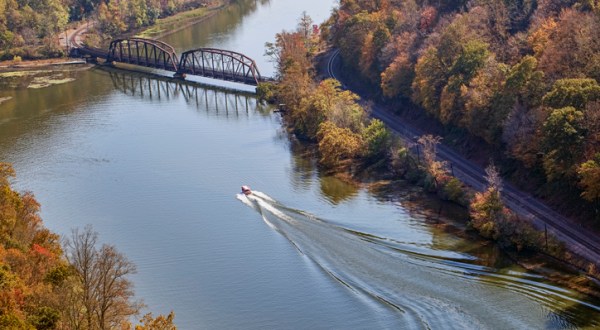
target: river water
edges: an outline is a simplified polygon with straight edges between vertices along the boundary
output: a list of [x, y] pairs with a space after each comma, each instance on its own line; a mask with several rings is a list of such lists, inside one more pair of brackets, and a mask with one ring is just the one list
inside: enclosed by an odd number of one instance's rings
[[[436, 203], [413, 187], [400, 183], [389, 189], [375, 185], [357, 186], [320, 173], [305, 149], [289, 139], [281, 127], [281, 118], [249, 94], [188, 84], [114, 69], [98, 68], [89, 70], [73, 69], [1, 75], [0, 100], [0, 160], [13, 163], [17, 173], [16, 188], [33, 191], [41, 203], [45, 225], [64, 236], [73, 228], [93, 224], [103, 242], [115, 245], [139, 267], [134, 279], [137, 294], [154, 314], [174, 311], [180, 329], [368, 329], [381, 328], [448, 329], [546, 329], [591, 328], [600, 326], [600, 303], [518, 268], [485, 242], [466, 240], [437, 222], [460, 226], [465, 216], [446, 205], [440, 219]], [[244, 0], [202, 24], [164, 38], [179, 50], [209, 46], [241, 51], [255, 58], [264, 75], [273, 75], [273, 65], [262, 55], [264, 42], [272, 40], [276, 31], [293, 29], [303, 9], [318, 23], [327, 17], [335, 1]], [[248, 184], [258, 192], [248, 197], [238, 194], [241, 184]]]

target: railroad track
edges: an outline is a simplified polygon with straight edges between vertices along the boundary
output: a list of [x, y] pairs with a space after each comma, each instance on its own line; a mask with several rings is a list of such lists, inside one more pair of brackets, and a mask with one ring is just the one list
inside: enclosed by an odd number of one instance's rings
[[[520, 216], [530, 220], [540, 230], [546, 229], [553, 234], [560, 240], [568, 243], [571, 251], [600, 266], [600, 239], [594, 234], [574, 224], [568, 219], [553, 210], [537, 199], [519, 190], [509, 183], [504, 182], [502, 194], [504, 203]], [[487, 185], [484, 169], [464, 158], [450, 148], [444, 145], [438, 145], [438, 159], [449, 162], [452, 167], [453, 174], [464, 183], [479, 191], [485, 190]], [[372, 107], [372, 116], [385, 122], [387, 126], [405, 141], [413, 143], [424, 133], [418, 129], [409, 125], [376, 103]], [[327, 62], [327, 74], [332, 78], [340, 80], [335, 71], [335, 62], [339, 55], [339, 50], [334, 49]]]

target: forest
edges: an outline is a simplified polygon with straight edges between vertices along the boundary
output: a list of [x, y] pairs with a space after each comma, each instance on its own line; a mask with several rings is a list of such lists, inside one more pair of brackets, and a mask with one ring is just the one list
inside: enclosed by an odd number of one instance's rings
[[100, 38], [114, 36], [152, 25], [158, 19], [179, 12], [207, 5], [211, 1], [201, 0], [124, 0], [118, 1], [112, 0], [0, 0], [0, 60], [51, 58], [65, 56], [65, 49], [59, 44], [59, 38], [64, 35], [69, 24], [80, 22], [84, 20], [94, 20], [98, 22], [96, 28]]
[[[362, 102], [357, 94], [343, 89], [340, 82], [334, 79], [317, 80], [314, 66], [330, 35], [326, 29], [321, 32], [311, 27], [312, 19], [305, 13], [300, 17], [297, 30], [278, 32], [275, 43], [267, 43], [267, 54], [277, 63], [279, 79], [277, 84], [265, 83], [259, 84], [257, 91], [259, 98], [278, 104], [284, 113], [284, 121], [293, 137], [304, 141], [313, 146], [321, 171], [346, 179], [353, 180], [364, 174], [388, 182], [399, 179], [406, 180], [424, 188], [427, 192], [435, 194], [442, 200], [449, 201], [469, 208], [469, 226], [484, 237], [497, 241], [499, 245], [518, 251], [542, 251], [557, 258], [565, 259], [565, 247], [553, 237], [549, 238], [533, 227], [530, 223], [505, 207], [501, 199], [502, 181], [496, 167], [491, 165], [486, 169], [487, 189], [482, 192], [474, 192], [454, 177], [448, 162], [439, 160], [436, 156], [441, 137], [428, 134], [419, 137], [415, 144], [399, 140], [392, 134], [382, 121], [368, 117], [369, 105]], [[585, 262], [578, 267], [587, 268]]]
[[[372, 94], [399, 109], [416, 109], [422, 116], [435, 119], [448, 132], [459, 137], [458, 147], [463, 147], [459, 140], [474, 140], [480, 142], [469, 147], [489, 150], [503, 175], [554, 204], [562, 211], [598, 226], [600, 218], [600, 68], [600, 2], [596, 0], [465, 0], [459, 1], [391, 0], [342, 0], [327, 24], [327, 35], [339, 50], [345, 67], [357, 81], [367, 85]], [[474, 154], [478, 150], [466, 150]]]

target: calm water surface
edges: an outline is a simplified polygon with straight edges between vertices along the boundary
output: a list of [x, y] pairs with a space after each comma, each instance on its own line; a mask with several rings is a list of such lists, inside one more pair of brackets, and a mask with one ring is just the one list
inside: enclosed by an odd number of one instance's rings
[[[17, 77], [2, 76], [0, 98], [9, 98], [0, 104], [0, 160], [13, 163], [18, 174], [15, 184], [21, 190], [32, 190], [41, 202], [43, 217], [48, 228], [67, 236], [71, 228], [93, 224], [103, 242], [114, 244], [137, 265], [136, 291], [154, 313], [174, 312], [180, 329], [329, 329], [333, 328], [534, 329], [592, 328], [600, 326], [598, 302], [546, 281], [543, 277], [525, 272], [479, 242], [468, 242], [431, 224], [437, 219], [437, 208], [415, 188], [402, 184], [395, 192], [357, 187], [320, 174], [301, 147], [290, 141], [281, 128], [281, 118], [248, 94], [189, 85], [127, 72], [106, 69], [74, 70], [39, 72]], [[319, 23], [328, 15], [334, 1], [243, 1], [205, 23], [164, 38], [179, 49], [211, 46], [243, 51], [256, 59], [263, 74], [273, 75], [272, 64], [262, 57], [264, 41], [272, 40], [274, 32], [293, 28], [304, 9]], [[258, 191], [250, 198], [236, 194], [243, 183]], [[42, 88], [31, 88], [50, 79], [61, 83]]]

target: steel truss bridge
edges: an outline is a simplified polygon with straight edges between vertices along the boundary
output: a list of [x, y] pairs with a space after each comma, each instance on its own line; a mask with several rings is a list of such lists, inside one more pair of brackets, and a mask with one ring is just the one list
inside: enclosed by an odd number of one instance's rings
[[108, 64], [119, 63], [124, 63], [174, 72], [176, 77], [184, 78], [187, 74], [223, 80], [257, 86], [259, 82], [267, 80], [261, 76], [255, 61], [242, 53], [213, 48], [200, 48], [184, 52], [179, 58], [173, 47], [168, 44], [158, 40], [142, 38], [123, 38], [111, 41], [108, 52], [93, 48], [78, 48], [75, 53], [79, 55], [104, 58]]

